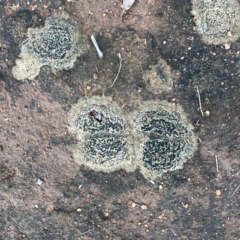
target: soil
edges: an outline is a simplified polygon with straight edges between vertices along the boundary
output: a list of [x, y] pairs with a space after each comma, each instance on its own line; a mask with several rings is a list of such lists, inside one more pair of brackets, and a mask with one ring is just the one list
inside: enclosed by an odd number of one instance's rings
[[[190, 0], [137, 0], [127, 13], [122, 16], [121, 1], [104, 0], [75, 1], [65, 0], [35, 0], [29, 1], [17, 0], [0, 0], [0, 173], [0, 239], [8, 240], [17, 239], [110, 239], [118, 240], [137, 239], [151, 240], [158, 239], [189, 239], [193, 240], [240, 239], [240, 179], [239, 175], [240, 137], [239, 117], [240, 113], [240, 39], [230, 45], [229, 50], [222, 45], [205, 45], [195, 30]], [[77, 165], [73, 159], [72, 146], [76, 144], [76, 135], [68, 133], [68, 111], [80, 98], [103, 94], [111, 97], [120, 106], [124, 106], [125, 115], [133, 111], [142, 101], [149, 100], [173, 102], [182, 106], [199, 139], [198, 149], [193, 158], [186, 163], [182, 169], [166, 173], [153, 181], [146, 180], [138, 170], [132, 173], [121, 170], [111, 173], [96, 172], [86, 167]], [[32, 81], [27, 79], [20, 81], [14, 79], [11, 72], [20, 53], [20, 46], [27, 37], [27, 29], [43, 27], [46, 18], [53, 13], [66, 11], [78, 21], [89, 40], [89, 50], [78, 58], [71, 70], [58, 72], [54, 74], [48, 66], [42, 67], [39, 75]], [[146, 87], [147, 81], [143, 78], [161, 59], [165, 61], [173, 76], [173, 86], [166, 91], [151, 91]], [[105, 57], [101, 60], [89, 38], [93, 33]], [[110, 88], [119, 70], [119, 52], [123, 58], [122, 67], [116, 83]], [[199, 89], [204, 116], [201, 115], [196, 87]]]

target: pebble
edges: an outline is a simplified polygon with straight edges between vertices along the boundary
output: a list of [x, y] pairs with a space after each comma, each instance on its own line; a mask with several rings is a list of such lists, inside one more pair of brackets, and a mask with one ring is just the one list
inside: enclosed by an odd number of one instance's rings
[[205, 111], [205, 114], [208, 118], [210, 115], [210, 111], [206, 110], [208, 111]]
[[220, 190], [216, 190], [216, 194], [217, 196], [221, 195], [221, 191]]
[[141, 205], [141, 209], [143, 210], [147, 210], [147, 206], [145, 205]]
[[98, 74], [95, 72], [93, 75], [93, 77], [95, 80], [98, 79]]

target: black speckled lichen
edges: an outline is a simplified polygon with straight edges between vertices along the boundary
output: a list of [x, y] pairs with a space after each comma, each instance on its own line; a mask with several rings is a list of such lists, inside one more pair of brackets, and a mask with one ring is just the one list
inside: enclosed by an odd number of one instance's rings
[[85, 37], [81, 30], [77, 21], [72, 18], [66, 13], [62, 13], [59, 15], [55, 14], [46, 19], [45, 27], [38, 29], [29, 29], [27, 35], [28, 33], [28, 40], [23, 43], [21, 51], [20, 58], [16, 62], [17, 66], [14, 67], [12, 72], [14, 77], [19, 80], [27, 78], [31, 80], [39, 73], [41, 66], [47, 65], [50, 66], [53, 71], [58, 70], [67, 70], [73, 67], [73, 65], [77, 57], [81, 55], [87, 48]]
[[[69, 114], [69, 131], [77, 134], [78, 143], [74, 148], [74, 158], [77, 163], [86, 165], [93, 169], [107, 172], [111, 172], [120, 168], [129, 171], [134, 171], [138, 166], [143, 174], [146, 178], [153, 179], [165, 172], [180, 169], [187, 160], [193, 156], [197, 146], [196, 138], [192, 130], [192, 126], [187, 121], [185, 114], [180, 106], [176, 107], [168, 103], [161, 104], [151, 101], [144, 102], [137, 110], [127, 116], [123, 114], [122, 109], [115, 104], [110, 98], [102, 97], [92, 97], [94, 98], [80, 100], [77, 104], [73, 106]], [[99, 121], [90, 114], [94, 110], [101, 113], [102, 121]]]
[[[124, 168], [128, 171], [132, 171], [135, 169], [132, 160], [133, 152], [133, 147], [132, 145], [133, 141], [131, 136], [129, 127], [126, 121], [121, 108], [116, 105], [110, 98], [104, 97], [95, 97], [88, 99], [81, 99], [77, 104], [73, 106], [70, 112], [69, 117], [70, 126], [69, 127], [70, 132], [76, 133], [78, 141], [77, 145], [74, 148], [74, 158], [77, 163], [86, 165], [93, 169], [108, 172]], [[102, 121], [99, 121], [90, 114], [93, 110], [101, 114]]]
[[161, 104], [153, 101], [147, 101], [142, 104], [139, 110], [133, 113], [130, 120], [135, 138], [135, 151], [141, 171], [145, 176], [145, 177], [154, 178], [165, 172], [180, 169], [187, 160], [192, 157], [196, 149], [197, 143], [196, 138], [192, 130], [192, 126], [188, 123], [184, 113], [180, 106], [176, 107], [168, 103]]

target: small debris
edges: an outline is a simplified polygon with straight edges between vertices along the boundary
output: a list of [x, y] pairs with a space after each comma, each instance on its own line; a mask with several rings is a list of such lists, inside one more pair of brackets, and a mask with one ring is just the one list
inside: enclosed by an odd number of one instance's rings
[[163, 188], [163, 186], [161, 185], [159, 185], [159, 190], [162, 190]]
[[233, 196], [238, 190], [240, 186], [239, 184], [238, 186], [235, 190], [231, 196]]
[[218, 174], [218, 157], [219, 156], [215, 155], [216, 166], [216, 170]]
[[220, 190], [216, 190], [216, 194], [217, 196], [221, 195], [221, 191]]
[[206, 110], [208, 111], [205, 111], [205, 114], [208, 118], [210, 115], [210, 111]]
[[197, 88], [197, 92], [199, 101], [199, 105], [202, 117], [204, 117], [204, 115], [202, 110], [201, 99], [198, 87]]
[[102, 121], [102, 114], [101, 113], [94, 110], [92, 110], [89, 114], [89, 115], [94, 117], [95, 119], [101, 123]]
[[143, 210], [147, 210], [147, 206], [145, 205], [141, 205], [141, 209]]
[[223, 45], [226, 50], [230, 49], [230, 46], [232, 46], [228, 43], [227, 43], [223, 44]]
[[111, 86], [111, 88], [112, 88], [116, 81], [119, 75], [120, 71], [122, 67], [122, 58], [120, 53], [119, 52], [118, 56], [120, 60], [120, 64], [119, 69], [117, 75], [114, 80]]
[[42, 180], [38, 178], [37, 183], [38, 185], [42, 185], [43, 181]]
[[133, 202], [132, 202], [131, 206], [132, 204], [132, 208], [135, 208], [137, 204]]
[[182, 201], [182, 204], [184, 208], [188, 208], [188, 204], [186, 203], [185, 205]]
[[94, 230], [94, 229], [94, 228], [87, 231], [80, 234], [80, 236], [84, 235]]
[[158, 74], [159, 78], [163, 81], [161, 82], [166, 82], [166, 80], [164, 76], [161, 72], [159, 68], [160, 67], [156, 67], [155, 69], [157, 74]]
[[98, 45], [94, 35], [93, 36], [92, 34], [91, 39], [96, 49], [98, 54], [101, 59], [103, 58], [103, 54], [100, 49]]
[[81, 212], [81, 208], [79, 208], [78, 207], [77, 212]]
[[152, 180], [150, 180], [150, 183], [154, 185], [155, 185], [155, 182]]
[[91, 88], [91, 86], [87, 86], [87, 90], [90, 90]]
[[123, 16], [126, 12], [127, 11], [130, 9], [133, 4], [134, 4], [135, 0], [123, 0], [122, 9], [123, 7], [123, 14], [122, 14]]
[[98, 74], [95, 72], [93, 75], [93, 77], [95, 80], [98, 79]]

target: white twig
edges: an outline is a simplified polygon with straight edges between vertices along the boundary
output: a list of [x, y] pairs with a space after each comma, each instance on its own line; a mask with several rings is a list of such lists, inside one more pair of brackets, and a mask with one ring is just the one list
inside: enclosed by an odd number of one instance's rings
[[80, 234], [80, 236], [85, 235], [85, 234], [94, 230], [94, 229], [94, 228], [87, 231]]
[[231, 196], [232, 196], [236, 193], [240, 186], [239, 184], [238, 186], [235, 190]]
[[100, 58], [102, 59], [103, 58], [103, 54], [100, 49], [98, 45], [94, 35], [93, 36], [92, 34], [91, 39], [97, 51]]
[[118, 56], [120, 60], [120, 64], [119, 69], [117, 75], [114, 80], [111, 86], [111, 88], [112, 88], [116, 81], [119, 75], [122, 65], [122, 60], [121, 55], [119, 52]]
[[199, 98], [199, 105], [202, 116], [204, 117], [203, 111], [202, 110], [201, 101], [200, 94], [197, 86], [198, 100]]
[[19, 44], [18, 48], [19, 47], [23, 44], [29, 40], [29, 38], [25, 39], [21, 44]]
[[218, 174], [218, 157], [219, 156], [215, 155], [216, 165], [216, 170]]

